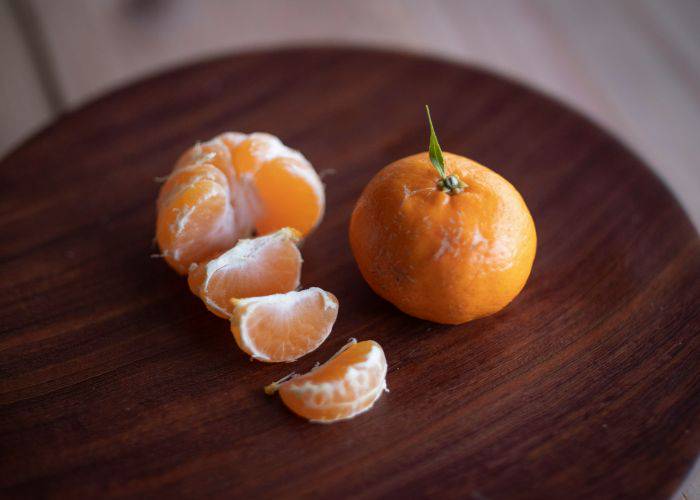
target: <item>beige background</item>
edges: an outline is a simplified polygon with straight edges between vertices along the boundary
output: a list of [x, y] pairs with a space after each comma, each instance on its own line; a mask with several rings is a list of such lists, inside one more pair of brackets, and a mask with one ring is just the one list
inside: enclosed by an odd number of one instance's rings
[[118, 85], [158, 70], [216, 53], [277, 44], [328, 41], [396, 47], [484, 65], [516, 77], [557, 96], [605, 125], [644, 158], [675, 192], [698, 227], [700, 217], [700, 0], [373, 0], [261, 0], [237, 1], [215, 0], [0, 0], [0, 54], [4, 70], [0, 77], [0, 155], [52, 117]]
[[[159, 70], [221, 52], [293, 43], [352, 43], [405, 49], [486, 66], [517, 78], [558, 97], [598, 121], [640, 154], [676, 194], [699, 227], [700, 221], [700, 0], [404, 0], [261, 0], [239, 1], [211, 0], [0, 0], [0, 143], [1, 156], [54, 117], [110, 89]], [[694, 473], [694, 482], [681, 490], [689, 498], [700, 498], [699, 473]]]

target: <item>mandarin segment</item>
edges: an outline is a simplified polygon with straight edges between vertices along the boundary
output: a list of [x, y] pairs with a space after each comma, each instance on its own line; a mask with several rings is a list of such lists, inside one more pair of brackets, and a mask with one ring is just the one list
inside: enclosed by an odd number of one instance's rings
[[237, 132], [224, 132], [217, 137], [227, 147], [232, 159], [234, 147], [235, 148], [249, 137], [248, 135], [243, 133]]
[[235, 177], [235, 172], [232, 167], [230, 149], [227, 144], [222, 139], [220, 135], [212, 139], [202, 143], [197, 143], [180, 156], [175, 165], [174, 171], [183, 168], [203, 162], [211, 163], [230, 179]]
[[227, 186], [209, 178], [199, 178], [190, 182], [169, 189], [168, 195], [162, 198], [158, 214], [156, 237], [163, 256], [170, 265], [181, 274], [185, 274], [190, 264], [210, 257], [215, 253], [231, 246], [239, 236], [234, 227], [234, 216], [229, 197]]
[[232, 156], [235, 163], [238, 174], [242, 176], [254, 173], [264, 161], [266, 161], [277, 144], [273, 137], [266, 134], [251, 134], [251, 136], [240, 142], [236, 147], [232, 149]]
[[285, 226], [294, 227], [305, 235], [312, 231], [320, 221], [323, 215], [325, 205], [323, 185], [313, 169], [307, 162], [292, 158], [277, 158], [264, 163], [253, 177], [253, 182], [261, 204], [261, 214], [257, 222], [258, 232], [264, 234]]
[[221, 317], [229, 318], [233, 311], [232, 298], [245, 298], [293, 291], [299, 286], [302, 258], [297, 246], [301, 236], [295, 229], [285, 228], [269, 235], [250, 239], [242, 239], [231, 249], [204, 264], [192, 264], [189, 271], [188, 281], [191, 291], [201, 298], [209, 310]]
[[237, 142], [231, 149], [232, 164], [233, 163], [239, 176], [243, 176], [252, 175], [265, 163], [276, 158], [292, 158], [297, 160], [307, 162], [301, 153], [286, 146], [276, 137], [270, 134], [257, 132], [252, 134]]
[[267, 234], [288, 226], [297, 229], [304, 237], [319, 224], [325, 207], [325, 200], [323, 186], [311, 164], [299, 152], [287, 147], [277, 138], [269, 134], [255, 133], [249, 135], [233, 132], [226, 132], [208, 141], [196, 144], [179, 157], [172, 173], [162, 187], [158, 197], [156, 238], [162, 254], [173, 268], [181, 274], [185, 274], [191, 264], [201, 262], [231, 247], [239, 238], [249, 236], [254, 233]]
[[231, 330], [239, 347], [254, 359], [266, 362], [291, 362], [316, 349], [329, 335], [338, 314], [338, 302], [334, 295], [319, 288], [314, 287], [305, 290], [244, 299], [231, 299], [234, 309], [231, 318]]
[[200, 162], [175, 170], [166, 180], [160, 190], [156, 205], [159, 209], [168, 204], [177, 193], [194, 185], [201, 181], [207, 180], [218, 184], [223, 187], [227, 185], [227, 180], [224, 174], [217, 168], [210, 163]]
[[384, 352], [379, 344], [371, 340], [357, 343], [353, 339], [344, 347], [325, 363], [300, 376], [291, 375], [266, 387], [264, 392], [271, 394], [278, 391], [284, 404], [292, 411], [298, 415], [313, 422], [328, 423], [350, 419], [370, 409], [379, 398], [383, 392], [388, 390], [386, 384], [387, 364]]

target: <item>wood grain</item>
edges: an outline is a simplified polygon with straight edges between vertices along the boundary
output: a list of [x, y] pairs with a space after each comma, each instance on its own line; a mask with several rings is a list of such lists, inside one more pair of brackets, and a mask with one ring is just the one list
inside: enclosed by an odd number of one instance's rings
[[[256, 53], [213, 60], [146, 80], [66, 115], [0, 163], [0, 486], [6, 496], [293, 497], [474, 497], [661, 498], [672, 494], [700, 451], [700, 239], [676, 201], [638, 158], [588, 121], [544, 96], [486, 72], [418, 57], [381, 52], [311, 49]], [[194, 141], [228, 130], [269, 131], [305, 153], [326, 177], [329, 212], [318, 230], [304, 245], [303, 285], [321, 286], [335, 293], [342, 304], [336, 328], [322, 347], [293, 366], [252, 363], [236, 348], [226, 322], [211, 315], [162, 261], [151, 258], [157, 176], [166, 174], [178, 154]], [[458, 327], [446, 327], [412, 319], [371, 293], [354, 266], [346, 236], [349, 213], [362, 187], [379, 168], [395, 159], [426, 148], [423, 103], [430, 103], [444, 149], [473, 157], [511, 179], [526, 199], [538, 227], [539, 249], [532, 276], [522, 295], [501, 314]], [[307, 424], [260, 390], [264, 384], [328, 358], [350, 337], [379, 340], [388, 355], [390, 391], [370, 413], [346, 423], [327, 426]]]

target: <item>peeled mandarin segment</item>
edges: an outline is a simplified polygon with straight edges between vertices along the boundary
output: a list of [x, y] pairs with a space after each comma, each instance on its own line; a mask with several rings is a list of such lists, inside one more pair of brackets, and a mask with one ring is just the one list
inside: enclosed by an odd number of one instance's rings
[[251, 138], [248, 138], [241, 142], [231, 151], [233, 163], [236, 167], [236, 170], [239, 175], [250, 174], [257, 170], [262, 161], [260, 158], [261, 143]]
[[156, 236], [161, 252], [169, 264], [179, 273], [185, 274], [192, 263], [210, 258], [213, 254], [231, 246], [238, 237], [234, 227], [233, 211], [229, 199], [227, 186], [208, 179], [202, 179], [179, 187], [164, 198], [158, 211]]
[[217, 168], [229, 178], [235, 177], [235, 173], [231, 166], [231, 156], [227, 143], [222, 140], [220, 135], [206, 142], [196, 144], [184, 153], [178, 160], [175, 165], [174, 170], [205, 162], [211, 164]]
[[237, 142], [231, 150], [231, 154], [232, 162], [238, 175], [242, 177], [255, 173], [264, 163], [275, 158], [282, 157], [295, 158], [301, 160], [305, 159], [302, 154], [284, 145], [279, 139], [271, 134], [257, 132], [251, 134], [241, 141]]
[[278, 158], [269, 161], [262, 165], [253, 177], [252, 181], [254, 185], [261, 205], [260, 214], [255, 225], [259, 233], [265, 234], [286, 226], [293, 227], [305, 235], [312, 231], [321, 220], [325, 206], [325, 201], [323, 185], [313, 168], [305, 161], [292, 158]]
[[[181, 274], [186, 273], [190, 264], [209, 259], [232, 246], [239, 238], [249, 236], [257, 230], [257, 234], [267, 234], [288, 226], [295, 228], [304, 236], [317, 225], [322, 216], [325, 203], [322, 185], [314, 169], [300, 153], [287, 147], [276, 137], [263, 133], [246, 134], [226, 132], [206, 142], [195, 145], [179, 158], [172, 173], [161, 189], [157, 203], [158, 217], [156, 236], [161, 252], [169, 264]], [[286, 181], [290, 187], [285, 191]], [[221, 202], [226, 197], [226, 206]], [[279, 168], [280, 162], [286, 166]]]
[[255, 233], [255, 220], [258, 209], [258, 201], [254, 194], [238, 179], [234, 179], [229, 183], [231, 204], [233, 208], [236, 239], [243, 237], [248, 237]]
[[269, 235], [256, 238], [239, 240], [236, 246], [204, 264], [193, 264], [189, 270], [188, 282], [191, 290], [203, 300], [209, 310], [221, 317], [229, 318], [234, 310], [230, 298], [244, 298], [289, 292], [295, 290], [299, 285], [302, 260], [301, 255], [296, 245], [300, 239], [300, 235], [295, 229], [284, 228]]
[[313, 369], [307, 374], [272, 384], [265, 389], [269, 393], [278, 390], [285, 405], [296, 414], [313, 422], [329, 423], [352, 418], [370, 409], [386, 389], [387, 362], [380, 344], [370, 340], [357, 343], [353, 341], [324, 364]]
[[236, 147], [242, 142], [248, 138], [247, 134], [236, 132], [224, 132], [218, 136], [218, 137], [228, 149], [230, 154], [232, 155], [232, 150]]
[[207, 180], [226, 186], [227, 180], [224, 174], [217, 168], [211, 164], [204, 163], [190, 165], [173, 171], [160, 190], [157, 202], [158, 209], [164, 206], [176, 193], [201, 181]]
[[256, 228], [259, 234], [265, 234], [286, 226], [294, 227], [306, 236], [318, 223], [323, 214], [325, 203], [323, 186], [316, 172], [307, 160], [299, 152], [287, 147], [276, 137], [269, 134], [253, 133], [246, 139], [238, 143], [231, 151], [232, 162], [242, 182], [255, 193], [255, 200], [250, 204], [255, 210]]
[[337, 317], [338, 309], [338, 302], [334, 295], [319, 288], [310, 288], [305, 290], [237, 300], [232, 300], [235, 307], [231, 319], [231, 330], [239, 347], [255, 359], [267, 362], [291, 362], [316, 349], [328, 336]]

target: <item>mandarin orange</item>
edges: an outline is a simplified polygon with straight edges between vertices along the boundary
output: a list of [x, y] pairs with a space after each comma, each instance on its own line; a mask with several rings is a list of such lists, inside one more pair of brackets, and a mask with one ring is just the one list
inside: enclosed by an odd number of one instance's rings
[[156, 239], [162, 254], [170, 265], [181, 274], [186, 274], [191, 264], [205, 261], [232, 247], [239, 238], [248, 236], [255, 232], [262, 235], [290, 226], [305, 236], [315, 228], [322, 218], [325, 206], [324, 187], [314, 169], [302, 154], [285, 146], [278, 138], [265, 133], [244, 134], [229, 132], [220, 135], [209, 141], [194, 146], [184, 153], [176, 163], [174, 170], [160, 190], [157, 205]]
[[428, 113], [431, 133], [430, 151], [403, 158], [382, 169], [366, 186], [352, 213], [349, 234], [352, 251], [362, 275], [374, 291], [409, 315], [439, 323], [458, 324], [495, 313], [511, 302], [523, 288], [530, 274], [536, 251], [536, 234], [533, 220], [523, 199], [516, 189], [500, 175], [470, 159], [441, 151]]

